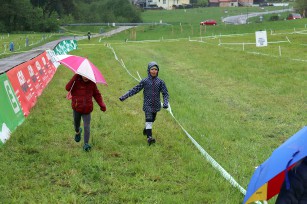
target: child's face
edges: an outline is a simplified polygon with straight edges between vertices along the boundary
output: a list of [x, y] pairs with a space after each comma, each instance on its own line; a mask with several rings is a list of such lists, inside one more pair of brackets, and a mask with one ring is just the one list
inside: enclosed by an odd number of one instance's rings
[[152, 67], [150, 70], [150, 74], [152, 77], [156, 77], [158, 73], [158, 71], [157, 67]]
[[89, 80], [89, 79], [83, 76], [82, 77], [83, 81], [86, 82]]

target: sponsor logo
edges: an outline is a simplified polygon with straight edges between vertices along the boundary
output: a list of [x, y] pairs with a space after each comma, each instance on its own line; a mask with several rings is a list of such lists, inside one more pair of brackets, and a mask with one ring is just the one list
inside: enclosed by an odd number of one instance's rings
[[39, 62], [37, 61], [36, 60], [35, 65], [40, 75], [44, 75], [44, 71], [43, 71]]
[[26, 84], [26, 80], [21, 70], [17, 72], [17, 77], [20, 85], [24, 93], [25, 93], [27, 92], [29, 88], [27, 82]]
[[36, 75], [34, 73], [33, 69], [31, 65], [28, 65], [28, 68], [27, 66], [29, 74], [31, 78], [34, 83], [37, 81]]
[[263, 46], [265, 42], [266, 42], [264, 38], [258, 38], [258, 44], [262, 46], [262, 44]]
[[45, 68], [48, 69], [49, 68], [46, 62], [45, 57], [42, 57], [42, 61]]
[[8, 80], [7, 80], [5, 81], [4, 82], [4, 86], [9, 100], [12, 108], [15, 114], [16, 114], [20, 111], [19, 102], [18, 102], [16, 97], [10, 85]]

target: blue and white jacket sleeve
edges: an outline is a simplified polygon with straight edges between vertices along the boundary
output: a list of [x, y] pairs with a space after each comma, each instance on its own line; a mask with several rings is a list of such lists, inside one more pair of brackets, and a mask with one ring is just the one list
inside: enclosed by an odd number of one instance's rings
[[127, 99], [127, 98], [132, 96], [136, 94], [142, 90], [144, 86], [143, 80], [141, 80], [141, 82], [126, 93], [122, 96], [123, 99]]
[[169, 100], [169, 96], [167, 88], [164, 82], [165, 81], [162, 81], [161, 86], [161, 90], [163, 98], [163, 106], [168, 106]]

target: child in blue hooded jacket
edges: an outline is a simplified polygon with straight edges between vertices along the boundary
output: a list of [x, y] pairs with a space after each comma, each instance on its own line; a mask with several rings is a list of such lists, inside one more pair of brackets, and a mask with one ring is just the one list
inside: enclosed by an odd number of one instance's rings
[[143, 89], [144, 98], [143, 103], [143, 110], [145, 113], [145, 127], [142, 134], [147, 135], [147, 141], [149, 145], [156, 142], [154, 138], [153, 139], [152, 132], [153, 122], [156, 120], [157, 112], [161, 110], [160, 93], [162, 93], [163, 99], [163, 108], [166, 109], [168, 108], [169, 96], [167, 88], [164, 81], [158, 77], [159, 67], [156, 62], [150, 62], [147, 69], [148, 73], [148, 77], [141, 80], [139, 84], [134, 87], [118, 99], [122, 101], [138, 93]]

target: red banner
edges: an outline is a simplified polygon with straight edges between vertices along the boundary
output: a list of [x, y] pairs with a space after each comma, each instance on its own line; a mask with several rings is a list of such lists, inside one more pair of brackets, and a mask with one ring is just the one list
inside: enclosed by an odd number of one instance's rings
[[24, 63], [16, 67], [7, 72], [7, 76], [9, 79], [11, 83], [17, 97], [21, 105], [24, 114], [26, 117], [29, 113], [31, 108], [35, 105], [37, 98], [37, 93], [33, 84], [32, 80], [37, 81], [37, 79], [35, 75], [32, 67], [26, 65], [30, 65], [28, 63]]
[[17, 97], [22, 107], [24, 115], [27, 116], [30, 112], [30, 110], [35, 104], [38, 96], [40, 96], [42, 92], [47, 85], [51, 80], [56, 70], [54, 66], [46, 52], [45, 52], [40, 55], [29, 61], [19, 65], [7, 72], [7, 76], [11, 83]]
[[[51, 80], [56, 70], [55, 66], [53, 64], [50, 60], [49, 54], [48, 56], [46, 52], [43, 53], [39, 55], [35, 58], [27, 62], [33, 67], [35, 67], [35, 74], [37, 77], [39, 83], [41, 84], [43, 90]], [[38, 95], [40, 95], [39, 93]]]
[[53, 64], [51, 60], [51, 55], [50, 57], [49, 53], [45, 52], [35, 58], [45, 70], [47, 73], [49, 77], [46, 82], [47, 82], [47, 84], [50, 82], [53, 77], [53, 75], [54, 75], [56, 71], [56, 67]]

